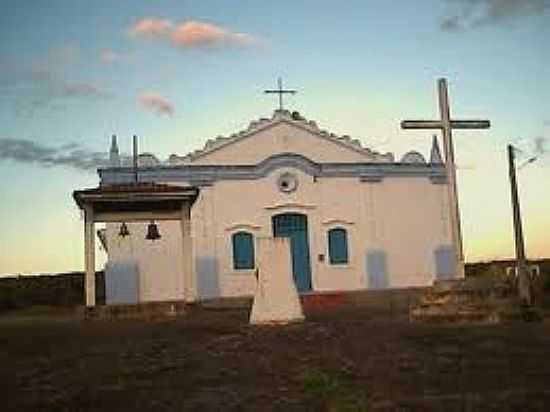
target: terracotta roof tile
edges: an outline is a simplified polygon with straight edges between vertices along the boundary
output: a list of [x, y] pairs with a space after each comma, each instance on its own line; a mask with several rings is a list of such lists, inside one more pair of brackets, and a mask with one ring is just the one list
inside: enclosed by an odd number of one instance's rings
[[112, 184], [101, 186], [95, 188], [79, 190], [80, 193], [91, 194], [110, 193], [119, 192], [130, 193], [137, 192], [141, 193], [146, 192], [156, 192], [160, 193], [169, 192], [183, 192], [195, 187], [186, 186], [188, 187], [148, 182], [140, 182], [138, 183], [132, 183]]

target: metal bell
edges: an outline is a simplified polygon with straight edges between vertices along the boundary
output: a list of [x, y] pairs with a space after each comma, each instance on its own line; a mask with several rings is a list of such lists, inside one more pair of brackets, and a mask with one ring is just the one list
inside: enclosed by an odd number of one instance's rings
[[130, 233], [127, 226], [125, 222], [123, 222], [120, 226], [118, 236], [124, 238], [130, 235]]
[[153, 221], [148, 225], [147, 232], [145, 239], [155, 241], [153, 240], [157, 240], [161, 238], [161, 236], [159, 232], [157, 224]]

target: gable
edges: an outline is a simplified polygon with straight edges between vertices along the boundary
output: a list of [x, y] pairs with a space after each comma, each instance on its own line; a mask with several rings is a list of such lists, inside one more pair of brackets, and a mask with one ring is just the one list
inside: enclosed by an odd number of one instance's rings
[[247, 130], [234, 135], [228, 138], [223, 137], [207, 142], [204, 149], [191, 154], [183, 158], [172, 157], [172, 163], [186, 163], [210, 165], [217, 164], [229, 165], [234, 164], [257, 164], [270, 157], [278, 154], [289, 153], [298, 154], [319, 163], [389, 162], [393, 161], [393, 156], [389, 153], [383, 155], [362, 147], [358, 140], [353, 140], [347, 136], [338, 137], [325, 131], [319, 130], [314, 122], [292, 118], [288, 112], [276, 112], [272, 119], [263, 119], [257, 122], [252, 122]]

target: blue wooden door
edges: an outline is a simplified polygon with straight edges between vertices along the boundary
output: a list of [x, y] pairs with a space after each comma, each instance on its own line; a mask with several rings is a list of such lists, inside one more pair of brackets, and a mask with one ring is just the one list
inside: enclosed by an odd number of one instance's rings
[[300, 214], [289, 214], [274, 215], [272, 219], [274, 237], [286, 237], [290, 238], [293, 275], [298, 291], [301, 292], [312, 290], [310, 258], [307, 222], [307, 216]]

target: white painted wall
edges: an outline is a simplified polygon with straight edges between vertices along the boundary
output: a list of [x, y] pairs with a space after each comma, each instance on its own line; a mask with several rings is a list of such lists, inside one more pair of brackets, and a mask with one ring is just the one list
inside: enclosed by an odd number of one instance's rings
[[[444, 185], [433, 184], [428, 178], [388, 178], [378, 183], [359, 182], [356, 178], [315, 179], [296, 169], [284, 168], [275, 171], [264, 179], [246, 182], [226, 181], [205, 189], [194, 210], [207, 209], [211, 211], [209, 225], [199, 224], [203, 216], [192, 215], [195, 236], [206, 238], [210, 236], [202, 231], [208, 229], [214, 238], [214, 248], [201, 248], [204, 254], [215, 257], [219, 271], [220, 291], [222, 295], [233, 296], [253, 293], [254, 283], [251, 271], [237, 271], [232, 268], [231, 234], [240, 230], [246, 230], [258, 236], [272, 236], [271, 216], [281, 213], [297, 212], [308, 215], [309, 240], [313, 290], [343, 290], [369, 287], [366, 269], [366, 254], [369, 249], [380, 249], [386, 252], [390, 287], [420, 286], [430, 284], [435, 276], [434, 251], [437, 246], [450, 243], [449, 222], [444, 218], [446, 210], [442, 201], [445, 196]], [[345, 265], [330, 265], [328, 255], [328, 230], [334, 227], [344, 227], [348, 230], [349, 263]], [[299, 189], [290, 194], [281, 193], [277, 187], [277, 177], [284, 172], [291, 172], [299, 178]], [[324, 261], [320, 261], [319, 255], [324, 255]]]
[[[271, 216], [281, 213], [297, 212], [307, 215], [313, 289], [319, 291], [360, 289], [369, 287], [366, 258], [368, 250], [382, 250], [386, 253], [389, 287], [423, 286], [431, 284], [435, 276], [434, 249], [450, 242], [450, 231], [444, 201], [446, 197], [445, 185], [432, 183], [427, 177], [389, 177], [380, 182], [361, 182], [355, 178], [314, 178], [295, 168], [280, 168], [262, 179], [247, 181], [221, 181], [201, 189], [200, 195], [192, 210], [192, 232], [196, 281], [199, 297], [253, 295], [255, 288], [254, 270], [233, 270], [231, 234], [244, 229], [258, 237], [272, 236]], [[144, 240], [147, 224], [134, 223], [129, 225], [131, 235], [125, 239], [117, 238], [118, 224], [107, 224], [109, 260], [126, 259], [129, 253], [138, 261], [140, 276], [140, 296], [143, 301], [179, 299], [183, 297], [183, 286], [180, 226], [178, 222], [159, 222], [162, 239], [154, 242]], [[348, 232], [349, 263], [345, 265], [330, 265], [328, 253], [328, 230], [334, 227], [345, 227]], [[298, 177], [299, 186], [295, 192], [289, 194], [278, 191], [277, 178], [287, 171]], [[324, 261], [320, 261], [320, 255], [324, 255]]]
[[[107, 223], [106, 228], [108, 252], [108, 262], [134, 262], [138, 266], [139, 286], [139, 301], [155, 301], [178, 300], [183, 299], [184, 284], [183, 279], [183, 259], [181, 249], [181, 230], [179, 221], [163, 221], [157, 223], [162, 238], [153, 242], [145, 239], [147, 228], [147, 223], [126, 223], [131, 234], [123, 239], [118, 236], [120, 224], [116, 223]], [[109, 275], [116, 276], [116, 272]]]
[[[384, 257], [387, 277], [386, 287], [422, 286], [431, 284], [436, 273], [434, 251], [438, 246], [451, 244], [445, 184], [435, 184], [427, 177], [386, 176], [379, 182], [363, 182], [357, 177], [314, 177], [297, 168], [281, 166], [262, 178], [247, 180], [217, 180], [211, 185], [202, 187], [191, 214], [195, 282], [199, 298], [253, 295], [256, 283], [253, 270], [233, 270], [231, 234], [243, 229], [259, 237], [272, 236], [271, 216], [282, 213], [301, 213], [307, 215], [313, 291], [348, 290], [373, 287], [368, 273], [369, 261], [367, 257], [373, 251]], [[183, 299], [183, 288], [180, 222], [160, 222], [162, 239], [153, 243], [144, 239], [147, 225], [142, 223], [129, 224], [131, 235], [125, 239], [118, 239], [118, 224], [107, 224], [108, 253], [110, 261], [133, 259], [138, 263], [140, 280], [140, 301]], [[371, 161], [388, 161], [343, 146], [285, 122], [280, 122], [237, 142], [215, 150], [197, 159], [192, 164], [257, 164], [276, 153], [297, 153], [319, 163], [330, 162], [352, 163]], [[334, 227], [344, 227], [348, 232], [349, 263], [345, 265], [329, 264], [327, 232]], [[291, 173], [298, 178], [298, 189], [290, 194], [278, 190], [277, 180], [282, 173]], [[166, 181], [157, 183], [189, 184]]]

